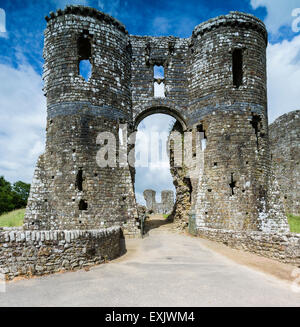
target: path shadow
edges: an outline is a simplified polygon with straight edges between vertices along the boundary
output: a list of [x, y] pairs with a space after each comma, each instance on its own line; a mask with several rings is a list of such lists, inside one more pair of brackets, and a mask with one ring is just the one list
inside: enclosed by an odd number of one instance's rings
[[157, 229], [165, 225], [170, 225], [174, 222], [171, 219], [165, 218], [161, 215], [162, 216], [150, 216], [145, 222], [145, 234], [154, 229]]

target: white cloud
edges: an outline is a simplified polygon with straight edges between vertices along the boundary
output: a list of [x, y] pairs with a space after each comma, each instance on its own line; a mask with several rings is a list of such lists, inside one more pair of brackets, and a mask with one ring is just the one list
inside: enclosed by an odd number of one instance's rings
[[299, 0], [251, 0], [251, 5], [254, 10], [260, 7], [266, 7], [267, 11], [267, 16], [265, 20], [265, 25], [266, 23], [267, 28], [271, 33], [276, 34], [281, 26], [291, 26], [292, 28], [292, 23], [295, 18], [292, 14], [293, 9], [300, 7], [300, 3]]
[[[285, 40], [273, 44], [269, 43], [267, 50], [268, 103], [269, 122], [272, 122], [281, 115], [287, 112], [295, 110], [300, 108], [299, 93], [300, 69], [300, 35], [296, 35], [291, 41]], [[297, 32], [298, 23], [300, 16], [300, 9], [295, 11], [295, 8], [300, 8], [300, 0], [251, 0], [250, 2], [253, 8], [265, 7], [267, 11], [267, 15], [264, 21], [270, 33], [277, 38], [284, 37], [279, 31], [281, 27], [286, 26], [290, 27], [290, 32]]]
[[300, 74], [300, 35], [299, 35], [290, 40], [292, 41], [285, 40], [279, 43], [273, 44], [269, 44], [267, 50], [267, 60], [268, 82], [268, 97], [269, 121], [272, 122], [278, 117], [283, 114], [300, 108], [299, 88]]
[[146, 205], [146, 203], [142, 193], [138, 192], [135, 193], [137, 203], [141, 205]]
[[[175, 120], [173, 117], [162, 114], [154, 114], [144, 119], [140, 124], [138, 130], [144, 132], [144, 138], [142, 138], [137, 135], [136, 148], [136, 154], [139, 152], [143, 152], [147, 154], [151, 153], [152, 157], [156, 156], [156, 159], [151, 158], [151, 164], [147, 167], [136, 168], [136, 175], [135, 182], [137, 203], [145, 204], [144, 199], [142, 194], [145, 189], [154, 189], [157, 193], [157, 201], [160, 202], [160, 191], [168, 189], [175, 191], [172, 177], [170, 171], [169, 161], [166, 152], [166, 141], [171, 127]], [[157, 135], [161, 140], [161, 148], [160, 155], [158, 155], [158, 148]]]
[[0, 174], [10, 181], [22, 180], [26, 182], [31, 182], [35, 165], [38, 157], [44, 151], [45, 137], [46, 111], [46, 102], [42, 92], [42, 81], [41, 77], [29, 64], [22, 60], [16, 68], [6, 64], [0, 64], [0, 78], [1, 82], [0, 93]]
[[6, 38], [8, 37], [6, 29], [6, 14], [4, 9], [0, 8], [0, 37]]
[[0, 32], [5, 33], [6, 31], [6, 17], [4, 9], [0, 8]]

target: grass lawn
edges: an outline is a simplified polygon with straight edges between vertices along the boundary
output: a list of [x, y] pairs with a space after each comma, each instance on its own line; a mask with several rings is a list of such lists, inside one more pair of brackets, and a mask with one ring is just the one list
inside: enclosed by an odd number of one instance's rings
[[300, 233], [300, 216], [296, 216], [289, 214], [286, 216], [288, 217], [288, 221], [290, 226], [290, 231], [296, 233]]
[[[19, 209], [0, 215], [0, 227], [13, 227], [22, 226], [23, 224], [24, 216], [25, 212], [25, 208], [23, 209]], [[300, 216], [296, 216], [289, 214], [287, 216], [290, 227], [290, 231], [296, 233], [300, 233]], [[168, 218], [169, 214], [165, 214], [162, 216], [166, 219]]]
[[8, 213], [2, 214], [0, 217], [0, 227], [13, 227], [22, 226], [23, 224], [24, 216], [25, 212], [25, 208], [23, 209], [19, 209], [12, 211]]

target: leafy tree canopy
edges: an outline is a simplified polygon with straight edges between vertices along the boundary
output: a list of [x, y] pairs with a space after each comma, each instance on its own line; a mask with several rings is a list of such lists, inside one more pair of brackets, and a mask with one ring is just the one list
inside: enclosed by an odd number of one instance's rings
[[25, 183], [21, 181], [19, 181], [11, 185], [11, 183], [5, 180], [4, 176], [0, 176], [0, 214], [11, 211], [15, 209], [26, 207], [27, 201], [29, 194], [30, 188], [30, 184]]

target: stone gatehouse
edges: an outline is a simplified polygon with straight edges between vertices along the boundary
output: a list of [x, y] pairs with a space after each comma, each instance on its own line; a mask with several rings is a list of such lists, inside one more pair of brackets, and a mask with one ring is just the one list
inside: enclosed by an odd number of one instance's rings
[[[236, 12], [215, 18], [196, 26], [189, 38], [140, 36], [130, 35], [122, 24], [114, 18], [92, 8], [80, 6], [68, 6], [63, 10], [59, 10], [46, 17], [47, 24], [44, 47], [44, 91], [47, 98], [47, 132], [45, 153], [39, 158], [34, 175], [24, 226], [25, 230], [90, 229], [120, 225], [126, 234], [137, 234], [138, 216], [134, 191], [135, 169], [129, 166], [99, 167], [95, 159], [100, 146], [96, 141], [100, 132], [112, 132], [119, 144], [119, 129], [127, 123], [127, 134], [135, 131], [140, 121], [152, 113], [166, 113], [176, 118], [182, 132], [201, 132], [205, 139], [204, 164], [197, 176], [184, 173], [185, 182], [189, 187], [189, 206], [195, 213], [197, 226], [219, 229], [257, 231], [288, 231], [288, 226], [278, 188], [271, 171], [271, 160], [268, 139], [266, 83], [266, 56], [267, 34], [264, 24], [252, 15]], [[91, 77], [87, 80], [81, 76], [79, 66], [84, 59], [91, 64]], [[162, 66], [165, 75], [157, 80], [154, 75], [154, 66]], [[155, 82], [163, 87], [163, 95], [155, 96]]]
[[[81, 268], [113, 259], [125, 251], [123, 235], [132, 236], [140, 235], [138, 213], [134, 190], [135, 168], [127, 163], [127, 154], [134, 153], [134, 138], [127, 148], [123, 143], [143, 118], [154, 113], [165, 113], [177, 118], [173, 130], [179, 133], [179, 141], [184, 151], [178, 156], [173, 138], [169, 138], [171, 172], [176, 190], [176, 198], [172, 216], [176, 222], [193, 222], [194, 234], [294, 265], [300, 265], [300, 234], [290, 233], [284, 210], [281, 191], [272, 170], [268, 128], [266, 85], [266, 56], [267, 34], [264, 24], [252, 15], [236, 12], [215, 18], [196, 26], [189, 38], [138, 36], [130, 35], [119, 21], [95, 9], [81, 6], [68, 6], [46, 17], [44, 56], [44, 91], [47, 98], [47, 132], [45, 153], [40, 156], [36, 166], [23, 228], [0, 228], [0, 272], [7, 280], [22, 275], [31, 276]], [[114, 148], [109, 142], [100, 141], [98, 136], [108, 132], [116, 137], [116, 157], [126, 159], [122, 165], [100, 165], [98, 159], [99, 148]], [[79, 69], [84, 61], [91, 65], [91, 75], [87, 80]], [[287, 140], [283, 139], [273, 153], [273, 159], [277, 158], [278, 150]], [[165, 73], [158, 78], [154, 73], [157, 66]], [[184, 165], [175, 165], [177, 157], [184, 157]], [[275, 124], [283, 126], [290, 119], [283, 118]], [[274, 135], [280, 132], [275, 127]], [[155, 92], [158, 84], [160, 93]]]

